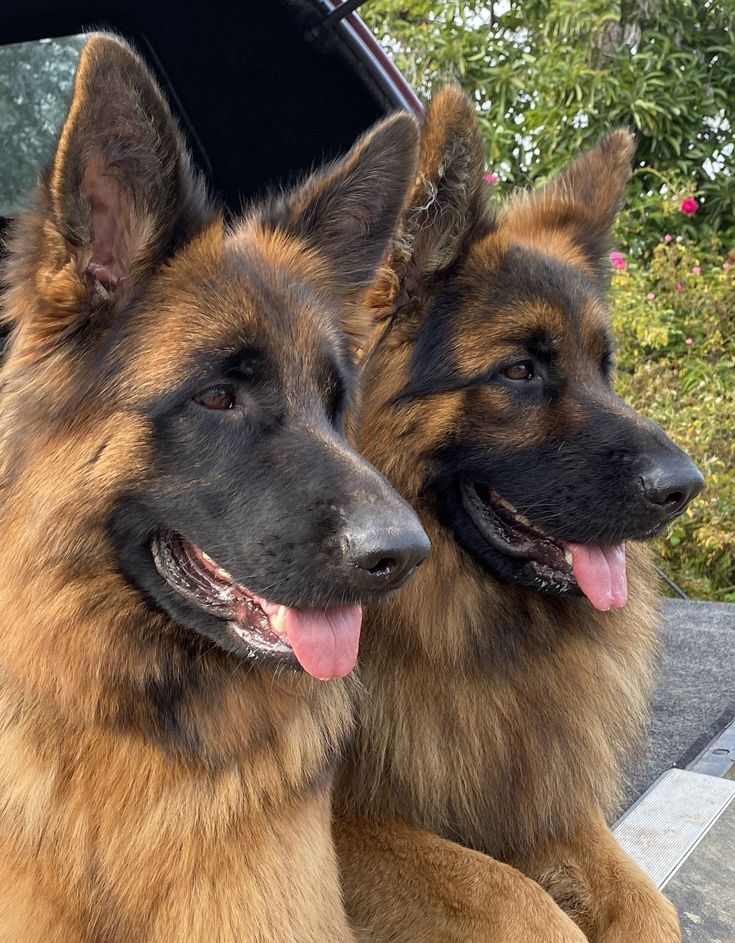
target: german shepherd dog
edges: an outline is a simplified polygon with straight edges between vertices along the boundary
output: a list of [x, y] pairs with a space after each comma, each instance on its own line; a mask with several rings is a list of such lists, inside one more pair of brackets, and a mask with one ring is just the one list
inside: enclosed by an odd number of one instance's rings
[[[685, 508], [703, 485], [699, 471], [659, 428], [621, 401], [612, 390], [613, 345], [605, 302], [610, 232], [628, 178], [634, 143], [628, 131], [615, 130], [542, 189], [516, 197], [497, 215], [485, 206], [482, 148], [472, 104], [452, 86], [437, 93], [424, 120], [417, 185], [390, 261], [368, 297], [377, 324], [361, 368], [362, 399], [353, 442], [416, 508], [433, 544], [432, 558], [410, 585], [366, 618], [361, 663], [365, 688], [358, 737], [340, 788], [339, 845], [349, 912], [394, 940], [570, 941], [583, 939], [562, 908], [595, 943], [672, 943], [680, 938], [674, 909], [613, 840], [605, 820], [617, 807], [622, 764], [638, 737], [645, 714], [657, 622], [654, 583], [644, 543]], [[530, 876], [561, 905], [554, 915]], [[443, 839], [451, 839], [483, 854], [465, 855]], [[425, 828], [439, 837], [426, 839], [406, 826]]]
[[355, 303], [374, 278], [413, 180], [418, 131], [409, 116], [392, 117], [359, 142], [348, 156], [294, 190], [267, 200], [230, 227], [209, 203], [163, 95], [139, 58], [115, 36], [95, 35], [83, 49], [67, 118], [33, 210], [18, 220], [6, 266], [3, 317], [11, 328], [1, 382], [0, 458], [0, 940], [16, 943], [133, 943], [159, 941], [319, 943], [354, 940], [342, 905], [330, 825], [332, 771], [350, 724], [350, 696], [344, 681], [315, 681], [347, 674], [355, 662], [362, 603], [399, 586], [427, 552], [428, 542], [414, 514], [378, 473], [346, 446], [340, 433], [352, 382], [348, 334], [356, 329]]

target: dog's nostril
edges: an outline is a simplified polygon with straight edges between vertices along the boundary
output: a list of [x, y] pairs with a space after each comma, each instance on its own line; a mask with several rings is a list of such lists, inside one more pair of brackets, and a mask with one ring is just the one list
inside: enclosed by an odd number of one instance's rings
[[389, 557], [382, 557], [378, 562], [371, 566], [364, 567], [369, 572], [374, 575], [387, 575], [394, 571], [398, 566], [398, 562], [395, 558]]
[[394, 553], [387, 546], [373, 550], [368, 548], [362, 552], [354, 552], [350, 555], [353, 565], [373, 577], [389, 577], [402, 567], [405, 562], [402, 554], [397, 547]]
[[428, 538], [416, 519], [407, 514], [396, 522], [395, 517], [382, 516], [371, 510], [371, 519], [359, 526], [354, 526], [343, 534], [343, 545], [345, 560], [352, 568], [351, 584], [362, 592], [385, 591], [402, 585], [416, 566], [426, 558], [430, 548]]
[[665, 462], [655, 465], [640, 477], [645, 498], [656, 510], [659, 515], [666, 519], [682, 512], [693, 498], [699, 493], [703, 485], [703, 478], [695, 465], [682, 453]]

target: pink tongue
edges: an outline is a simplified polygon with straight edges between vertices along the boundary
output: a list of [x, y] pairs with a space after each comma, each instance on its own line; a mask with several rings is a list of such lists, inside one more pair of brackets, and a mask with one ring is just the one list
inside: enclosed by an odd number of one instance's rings
[[575, 578], [581, 590], [596, 609], [603, 611], [624, 606], [627, 601], [627, 586], [625, 548], [625, 543], [613, 545], [582, 545], [569, 543], [564, 545], [571, 551], [573, 560], [572, 565]]
[[359, 605], [331, 607], [327, 609], [304, 609], [286, 608], [285, 615], [281, 628], [302, 667], [317, 679], [326, 680], [347, 675], [351, 672], [356, 663], [361, 625], [362, 611]]

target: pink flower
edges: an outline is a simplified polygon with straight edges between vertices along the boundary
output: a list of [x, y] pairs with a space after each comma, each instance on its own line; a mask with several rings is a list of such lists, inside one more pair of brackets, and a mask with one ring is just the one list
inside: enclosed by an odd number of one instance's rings
[[484, 177], [486, 184], [493, 185], [497, 183], [499, 179], [498, 175], [494, 173], [487, 173]]
[[683, 284], [679, 282], [680, 283], [676, 283], [675, 288], [676, 292], [680, 292], [684, 290], [684, 288]]
[[727, 261], [723, 263], [722, 268], [723, 270], [727, 270], [731, 267], [731, 263], [728, 261]]
[[675, 240], [677, 244], [681, 244], [684, 240], [684, 238], [682, 235], [678, 235]]
[[689, 337], [685, 339], [685, 344], [688, 345], [692, 345], [693, 343], [693, 339], [690, 337]]
[[647, 301], [652, 301], [654, 300], [656, 296], [654, 292], [648, 292], [646, 296]]
[[609, 257], [612, 264], [615, 269], [620, 270], [625, 270], [627, 267], [627, 263], [622, 253], [616, 251], [611, 252]]
[[698, 265], [696, 265], [692, 267], [692, 273], [696, 275], [700, 275], [701, 273], [701, 267]]
[[664, 235], [663, 240], [666, 244], [667, 243], [671, 242], [673, 238], [671, 234], [668, 233]]
[[688, 196], [682, 199], [680, 206], [680, 211], [688, 216], [693, 216], [697, 211], [699, 207], [698, 201], [693, 197]]

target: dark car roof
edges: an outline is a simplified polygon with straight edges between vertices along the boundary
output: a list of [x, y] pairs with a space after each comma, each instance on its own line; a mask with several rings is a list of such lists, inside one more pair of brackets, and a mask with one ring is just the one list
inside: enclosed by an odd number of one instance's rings
[[335, 5], [328, 0], [213, 0], [184, 4], [167, 0], [94, 0], [79, 3], [66, 0], [5, 0], [0, 9], [0, 44], [74, 34], [93, 28], [111, 28], [132, 40], [163, 81], [189, 135], [194, 153], [214, 188], [232, 209], [273, 181], [282, 181], [346, 150], [358, 134], [384, 114], [398, 107], [421, 109], [416, 97], [354, 13], [338, 25], [319, 31], [319, 25]]

